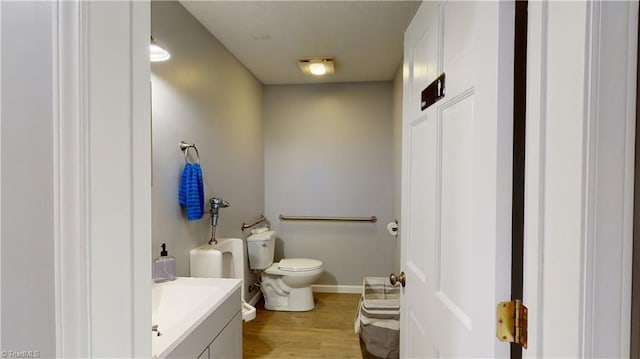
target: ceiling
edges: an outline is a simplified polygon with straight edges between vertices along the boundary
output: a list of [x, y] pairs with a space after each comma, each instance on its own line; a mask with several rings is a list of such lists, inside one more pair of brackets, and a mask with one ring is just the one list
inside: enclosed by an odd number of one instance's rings
[[[391, 81], [402, 59], [404, 31], [419, 6], [420, 1], [192, 1], [182, 0], [181, 4], [195, 17], [241, 62], [264, 84], [289, 84], [330, 82]], [[301, 74], [297, 64], [297, 60], [310, 57], [336, 57], [336, 73], [320, 77]]]

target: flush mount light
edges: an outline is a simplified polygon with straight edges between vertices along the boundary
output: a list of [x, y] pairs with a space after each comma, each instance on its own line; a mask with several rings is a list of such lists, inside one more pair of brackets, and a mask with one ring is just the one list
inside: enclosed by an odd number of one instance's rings
[[256, 40], [266, 40], [270, 39], [270, 34], [266, 33], [255, 33], [251, 36]]
[[335, 62], [334, 58], [310, 58], [306, 59], [301, 59], [298, 63], [300, 68], [303, 73], [318, 76], [320, 76], [333, 73], [335, 70], [334, 62]]
[[150, 46], [149, 51], [150, 49], [150, 61], [153, 62], [157, 62], [164, 61], [168, 60], [171, 56], [169, 52], [165, 49], [156, 43], [152, 36], [151, 38]]

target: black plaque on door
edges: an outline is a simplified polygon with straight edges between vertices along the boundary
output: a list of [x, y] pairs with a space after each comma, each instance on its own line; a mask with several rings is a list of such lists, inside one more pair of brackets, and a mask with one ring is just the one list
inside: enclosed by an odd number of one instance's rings
[[441, 99], [445, 96], [445, 73], [442, 73], [439, 77], [426, 87], [421, 93], [421, 110], [423, 111]]

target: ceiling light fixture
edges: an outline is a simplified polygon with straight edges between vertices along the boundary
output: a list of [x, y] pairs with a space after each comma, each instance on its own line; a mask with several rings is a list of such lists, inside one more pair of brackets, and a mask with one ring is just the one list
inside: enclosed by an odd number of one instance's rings
[[306, 59], [301, 59], [298, 63], [300, 68], [303, 73], [318, 76], [334, 73], [335, 69], [335, 62], [334, 58], [310, 58]]
[[168, 60], [171, 56], [169, 52], [165, 49], [156, 43], [152, 36], [151, 38], [150, 47], [149, 46], [150, 54], [150, 61], [153, 62], [157, 62], [164, 61]]
[[270, 34], [266, 33], [255, 33], [251, 36], [256, 40], [266, 40], [270, 39]]

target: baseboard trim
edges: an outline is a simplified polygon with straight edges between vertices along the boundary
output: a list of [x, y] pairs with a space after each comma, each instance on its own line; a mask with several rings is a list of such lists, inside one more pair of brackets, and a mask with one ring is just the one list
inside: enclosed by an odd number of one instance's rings
[[255, 307], [257, 303], [260, 299], [262, 295], [262, 294], [260, 290], [256, 290], [258, 291], [252, 296], [248, 302], [248, 304], [254, 307]]
[[324, 293], [340, 293], [361, 294], [362, 292], [362, 285], [333, 285], [317, 284], [313, 284], [312, 287], [313, 292]]

